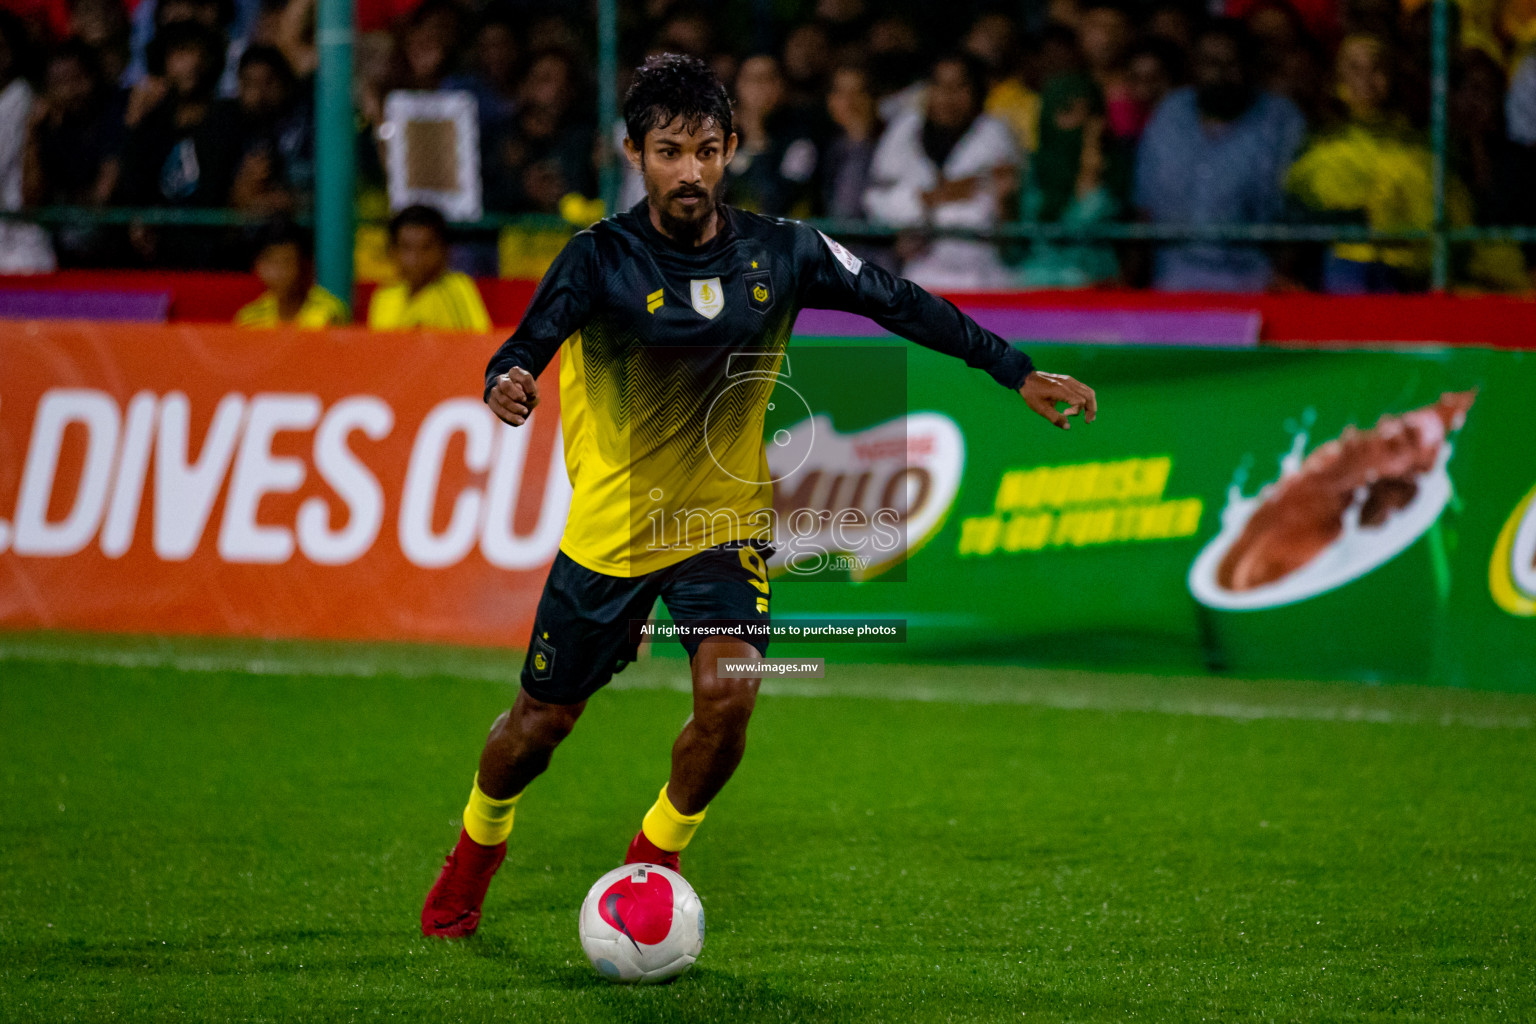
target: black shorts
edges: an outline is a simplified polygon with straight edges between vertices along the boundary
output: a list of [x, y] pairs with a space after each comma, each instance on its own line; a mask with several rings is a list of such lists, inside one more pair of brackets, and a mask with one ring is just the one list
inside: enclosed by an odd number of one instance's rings
[[[646, 621], [658, 596], [676, 623], [711, 619], [711, 633], [739, 636], [762, 653], [767, 653], [768, 637], [747, 630], [749, 624], [768, 624], [769, 587], [763, 560], [773, 550], [759, 545], [736, 543], [709, 548], [665, 568], [636, 577], [613, 577], [583, 567], [561, 551], [557, 552], [540, 599], [520, 685], [534, 698], [547, 703], [567, 705], [585, 701], [638, 656], [638, 642], [631, 630], [631, 620]], [[699, 647], [699, 637], [679, 638], [692, 660]]]

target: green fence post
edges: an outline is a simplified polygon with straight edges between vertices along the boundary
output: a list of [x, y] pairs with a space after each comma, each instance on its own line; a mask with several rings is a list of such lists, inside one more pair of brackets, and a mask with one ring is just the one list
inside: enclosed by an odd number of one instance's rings
[[619, 167], [614, 149], [612, 134], [618, 117], [617, 90], [617, 0], [598, 0], [598, 41], [599, 45], [598, 66], [598, 114], [601, 151], [604, 155], [600, 173], [600, 188], [606, 214], [616, 213], [619, 190]]
[[354, 196], [355, 164], [354, 120], [352, 100], [353, 24], [353, 0], [319, 0], [316, 35], [319, 64], [315, 88], [316, 174], [315, 219], [317, 281], [350, 306], [353, 296]]
[[1433, 0], [1432, 17], [1431, 135], [1433, 170], [1434, 234], [1433, 248], [1432, 287], [1437, 292], [1446, 291], [1449, 275], [1449, 247], [1446, 235], [1447, 139], [1447, 104], [1449, 69], [1449, 0]]

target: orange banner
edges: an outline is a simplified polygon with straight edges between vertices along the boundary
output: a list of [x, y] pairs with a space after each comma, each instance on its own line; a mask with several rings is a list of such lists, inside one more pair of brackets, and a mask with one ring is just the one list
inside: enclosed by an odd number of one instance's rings
[[165, 327], [56, 322], [0, 324], [0, 624], [7, 628], [57, 628], [160, 633], [403, 640], [525, 646], [546, 571], [558, 548], [571, 494], [560, 451], [556, 363], [547, 370], [540, 408], [522, 429], [503, 426], [481, 402], [479, 383], [495, 337], [433, 333], [253, 331], [213, 326]]

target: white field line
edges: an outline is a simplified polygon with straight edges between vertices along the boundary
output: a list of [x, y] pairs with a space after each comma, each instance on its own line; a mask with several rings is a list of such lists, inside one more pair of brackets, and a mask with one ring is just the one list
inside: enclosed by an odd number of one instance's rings
[[[1161, 696], [1123, 692], [1097, 692], [1090, 682], [1078, 688], [1022, 682], [1014, 686], [961, 683], [937, 685], [901, 680], [871, 685], [867, 683], [832, 684], [803, 680], [763, 679], [759, 691], [772, 697], [851, 698], [971, 705], [1013, 705], [1042, 707], [1059, 710], [1154, 713], [1244, 721], [1289, 720], [1407, 725], [1431, 724], [1489, 729], [1530, 729], [1536, 725], [1536, 717], [1528, 714], [1445, 712], [1428, 713], [1344, 703], [1294, 704], [1209, 699], [1185, 694]], [[680, 675], [674, 679], [615, 677], [609, 688], [629, 690], [669, 690], [686, 693], [692, 688], [687, 678]]]
[[490, 665], [471, 662], [422, 665], [404, 663], [384, 665], [378, 660], [362, 657], [251, 655], [213, 652], [202, 654], [157, 650], [126, 651], [79, 649], [50, 645], [0, 644], [0, 661], [41, 661], [121, 668], [166, 668], [186, 672], [239, 672], [260, 676], [299, 675], [368, 678], [386, 675], [417, 678], [443, 675], [490, 681], [507, 681], [515, 678], [520, 662], [509, 656], [507, 669], [499, 670]]
[[[1088, 675], [1080, 682], [1049, 682], [1027, 678], [990, 683], [967, 681], [934, 684], [903, 677], [912, 669], [873, 664], [848, 667], [877, 673], [890, 671], [892, 678], [877, 683], [858, 681], [839, 684], [816, 680], [763, 679], [760, 692], [771, 696], [809, 698], [848, 698], [964, 705], [1012, 705], [1078, 711], [1151, 713], [1242, 721], [1284, 720], [1529, 730], [1536, 726], [1536, 715], [1499, 709], [1407, 708], [1376, 706], [1354, 699], [1356, 688], [1338, 683], [1343, 692], [1334, 697], [1322, 685], [1312, 691], [1313, 701], [1263, 700], [1261, 694], [1243, 694], [1243, 699], [1180, 692], [1152, 693], [1109, 677], [1110, 682], [1097, 682]], [[501, 665], [473, 658], [414, 663], [341, 656], [255, 656], [237, 653], [196, 653], [156, 650], [125, 651], [67, 645], [0, 642], [0, 662], [43, 661], [120, 668], [165, 668], [185, 672], [241, 672], [258, 676], [301, 675], [355, 678], [447, 676], [513, 685], [520, 667], [520, 656], [511, 653]], [[608, 687], [616, 690], [689, 692], [691, 687], [680, 660], [638, 664], [615, 677]], [[1223, 688], [1262, 688], [1263, 683], [1213, 679], [1211, 685]], [[1459, 698], [1499, 700], [1504, 694], [1479, 695], [1468, 691], [1444, 691]], [[1372, 696], [1391, 698], [1392, 687], [1371, 690]]]

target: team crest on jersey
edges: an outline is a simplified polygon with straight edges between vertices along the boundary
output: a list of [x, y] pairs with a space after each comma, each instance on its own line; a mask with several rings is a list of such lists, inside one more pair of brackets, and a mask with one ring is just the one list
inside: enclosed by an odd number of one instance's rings
[[544, 637], [535, 637], [530, 652], [531, 674], [535, 680], [548, 681], [552, 676], [556, 650]]
[[745, 274], [744, 279], [747, 291], [749, 306], [753, 309], [761, 312], [767, 310], [772, 304], [772, 292], [771, 277], [768, 271], [758, 271]]
[[690, 283], [691, 300], [693, 308], [701, 315], [708, 319], [712, 319], [722, 311], [724, 303], [724, 297], [720, 279], [717, 277], [705, 280], [694, 279]]

